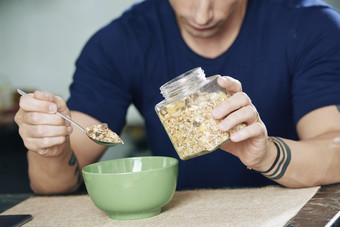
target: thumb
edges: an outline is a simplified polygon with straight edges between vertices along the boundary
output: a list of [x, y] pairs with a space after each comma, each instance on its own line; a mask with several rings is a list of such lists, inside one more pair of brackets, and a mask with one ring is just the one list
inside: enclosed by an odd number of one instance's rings
[[53, 95], [52, 93], [46, 92], [36, 91], [35, 90], [34, 95], [35, 98], [40, 100], [49, 102], [49, 112], [52, 113], [56, 113], [57, 111], [64, 114], [65, 115], [69, 116], [69, 110], [67, 106], [66, 107], [66, 103], [61, 97]]
[[218, 83], [219, 85], [227, 90], [229, 94], [233, 95], [233, 94], [238, 92], [242, 92], [242, 86], [241, 82], [229, 76], [218, 77]]

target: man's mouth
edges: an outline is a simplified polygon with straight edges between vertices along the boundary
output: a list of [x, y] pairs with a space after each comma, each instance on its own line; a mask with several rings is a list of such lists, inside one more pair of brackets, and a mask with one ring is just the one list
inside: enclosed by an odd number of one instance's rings
[[188, 25], [193, 28], [195, 30], [200, 31], [204, 31], [209, 30], [213, 27], [211, 26], [199, 26], [191, 24]]

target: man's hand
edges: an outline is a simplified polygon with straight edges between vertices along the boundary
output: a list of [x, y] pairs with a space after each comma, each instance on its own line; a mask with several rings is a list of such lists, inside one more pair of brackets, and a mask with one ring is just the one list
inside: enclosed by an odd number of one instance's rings
[[19, 105], [20, 107], [15, 117], [15, 120], [19, 127], [19, 133], [23, 140], [25, 145], [28, 150], [29, 174], [31, 187], [34, 192], [41, 194], [50, 194], [70, 192], [77, 189], [81, 182], [80, 168], [74, 153], [72, 151], [70, 144], [70, 134], [72, 131], [72, 125], [54, 113], [58, 111], [70, 117], [70, 113], [66, 105], [65, 101], [58, 97], [46, 92], [35, 91], [33, 94], [29, 94], [21, 97]]
[[246, 93], [242, 92], [242, 84], [237, 80], [226, 76], [218, 79], [219, 85], [227, 90], [227, 91], [231, 96], [215, 108], [212, 112], [213, 119], [223, 119], [219, 125], [220, 130], [227, 131], [241, 123], [246, 123], [247, 126], [231, 134], [230, 141], [221, 146], [222, 149], [238, 157], [247, 167], [260, 171], [264, 171], [268, 170], [274, 161], [276, 154], [276, 149], [274, 144], [268, 141], [267, 128], [261, 120], [259, 114]]
[[58, 111], [69, 117], [70, 113], [64, 100], [58, 97], [46, 92], [35, 91], [34, 94], [30, 94], [26, 96], [22, 96], [19, 104], [20, 108], [15, 117], [15, 120], [19, 127], [19, 133], [22, 138], [27, 149], [40, 155], [45, 156], [59, 156], [65, 149], [65, 145], [69, 140], [69, 135], [72, 131], [72, 125], [54, 113]]

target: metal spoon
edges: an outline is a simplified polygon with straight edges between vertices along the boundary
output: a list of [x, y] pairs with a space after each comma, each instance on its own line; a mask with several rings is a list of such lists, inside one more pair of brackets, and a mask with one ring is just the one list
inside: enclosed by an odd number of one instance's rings
[[[114, 146], [123, 142], [109, 142], [95, 139], [90, 136], [84, 128], [77, 123], [72, 120], [66, 116], [58, 112], [56, 112], [57, 115], [68, 121], [77, 127], [87, 135], [90, 139], [98, 144], [106, 146]], [[19, 89], [17, 89], [17, 92], [21, 95], [23, 96], [28, 95], [27, 93]]]

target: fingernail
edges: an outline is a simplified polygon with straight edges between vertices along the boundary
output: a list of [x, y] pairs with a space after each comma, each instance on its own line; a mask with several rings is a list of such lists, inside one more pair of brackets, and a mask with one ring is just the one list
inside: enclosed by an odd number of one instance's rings
[[230, 139], [235, 142], [238, 142], [240, 139], [240, 135], [239, 134], [235, 132], [236, 133], [232, 133], [230, 136]]
[[224, 76], [220, 78], [224, 81], [226, 81], [226, 77]]
[[57, 110], [57, 106], [54, 104], [50, 104], [49, 107], [49, 112], [51, 113], [55, 113]]
[[224, 76], [222, 77], [219, 78], [219, 83], [226, 83], [226, 79]]
[[73, 130], [73, 127], [72, 126], [68, 126], [67, 129], [70, 134]]

